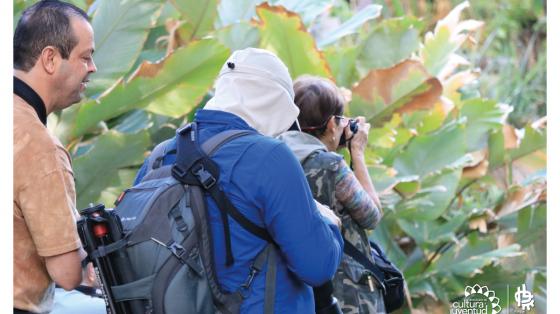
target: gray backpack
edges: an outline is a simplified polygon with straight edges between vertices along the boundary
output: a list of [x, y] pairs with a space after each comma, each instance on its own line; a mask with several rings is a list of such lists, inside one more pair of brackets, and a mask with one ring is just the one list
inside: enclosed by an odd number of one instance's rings
[[[276, 279], [276, 249], [267, 231], [248, 220], [232, 205], [218, 186], [219, 168], [210, 158], [222, 145], [239, 137], [256, 133], [248, 131], [233, 130], [220, 133], [199, 146], [196, 124], [192, 123], [177, 131], [177, 162], [173, 165], [161, 166], [161, 161], [166, 152], [167, 142], [163, 142], [155, 148], [147, 163], [149, 171], [139, 184], [123, 192], [117, 201], [115, 211], [122, 221], [124, 238], [107, 250], [106, 254], [124, 250], [130, 262], [134, 280], [111, 288], [114, 301], [127, 303], [133, 314], [146, 313], [165, 314], [194, 313], [238, 313], [245, 294], [253, 279], [267, 263], [265, 301], [264, 313], [273, 313]], [[267, 240], [269, 244], [257, 254], [251, 268], [247, 270], [247, 281], [234, 293], [225, 293], [220, 289], [214, 268], [212, 237], [207, 218], [206, 196], [213, 197], [221, 212], [225, 230], [227, 265], [233, 264], [227, 219], [228, 215], [257, 236]]]

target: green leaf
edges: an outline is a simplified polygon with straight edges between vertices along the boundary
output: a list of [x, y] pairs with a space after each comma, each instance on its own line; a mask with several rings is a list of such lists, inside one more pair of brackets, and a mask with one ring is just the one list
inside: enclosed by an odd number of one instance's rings
[[88, 95], [96, 95], [104, 91], [125, 75], [134, 63], [139, 55], [150, 30], [155, 24], [163, 6], [163, 0], [143, 0], [122, 2], [110, 0], [98, 0], [97, 9], [92, 18], [92, 26], [94, 30], [95, 44], [94, 60], [98, 71], [90, 76], [90, 82], [86, 91]]
[[[228, 50], [215, 40], [205, 39], [191, 44], [185, 48], [178, 49], [164, 61], [162, 68], [156, 77], [137, 77], [133, 79], [126, 85], [119, 85], [113, 91], [103, 98], [99, 102], [91, 101], [82, 105], [77, 116], [72, 134], [75, 137], [81, 136], [100, 121], [110, 119], [136, 108], [142, 108], [152, 104], [152, 109], [161, 97], [167, 97], [161, 102], [165, 102], [176, 96], [179, 90], [189, 89], [193, 97], [179, 100], [180, 112], [174, 112], [173, 115], [180, 114], [195, 107], [211, 86], [228, 55]], [[161, 110], [169, 110], [168, 106]]]
[[193, 39], [200, 38], [212, 30], [213, 28], [214, 21], [217, 15], [217, 0], [170, 0], [171, 2], [177, 9], [185, 19], [186, 23], [181, 27], [183, 38], [188, 42], [192, 41]]
[[501, 258], [519, 256], [523, 255], [518, 244], [514, 244], [503, 248], [497, 248], [497, 241], [496, 237], [484, 237], [479, 234], [471, 233], [468, 236], [455, 243], [451, 248], [446, 250], [428, 267], [427, 271], [423, 273], [423, 277], [432, 277], [435, 275], [447, 276], [451, 273], [465, 277], [471, 277], [476, 274], [481, 272], [483, 267], [493, 264], [499, 263]]
[[149, 114], [142, 110], [135, 110], [128, 115], [116, 126], [112, 129], [122, 133], [136, 133], [143, 130], [150, 128], [152, 124], [150, 120]]
[[396, 18], [384, 20], [374, 29], [364, 41], [362, 50], [358, 57], [357, 61], [358, 67], [362, 73], [367, 72], [372, 69], [388, 68], [410, 57], [412, 53], [418, 49], [419, 45], [419, 28], [421, 28], [421, 22], [415, 18], [410, 17], [404, 18]]
[[504, 144], [505, 144], [504, 136], [502, 130], [496, 130], [498, 131], [491, 132], [488, 141], [489, 158], [488, 156], [489, 164], [489, 168], [494, 169], [504, 164], [505, 160], [505, 148]]
[[498, 262], [501, 258], [508, 257], [513, 257], [523, 255], [520, 251], [520, 247], [518, 244], [514, 244], [500, 249], [496, 249], [479, 255], [474, 255], [467, 258], [462, 257], [462, 258], [453, 259], [453, 262], [446, 264], [439, 261], [444, 261], [442, 259], [435, 263], [433, 269], [439, 272], [446, 272], [448, 271], [461, 276], [469, 277], [478, 272], [480, 272], [483, 267]]
[[396, 171], [391, 168], [381, 164], [375, 164], [377, 165], [368, 166], [368, 171], [372, 179], [375, 188], [378, 193], [383, 194], [389, 190], [394, 188], [398, 184], [402, 182], [411, 182], [418, 181], [418, 176], [396, 176]]
[[355, 34], [362, 25], [368, 21], [376, 18], [380, 15], [382, 7], [381, 5], [371, 4], [362, 9], [348, 20], [341, 25], [335, 30], [329, 33], [318, 39], [317, 44], [319, 48], [323, 48], [336, 42], [341, 38], [351, 34]]
[[425, 247], [428, 246], [432, 246], [445, 241], [457, 241], [456, 237], [456, 233], [461, 226], [465, 223], [468, 217], [467, 215], [461, 214], [444, 223], [440, 223], [436, 221], [413, 221], [402, 219], [397, 219], [399, 226], [420, 245]]
[[536, 240], [543, 241], [546, 237], [546, 204], [541, 204], [537, 206], [528, 206], [520, 211], [518, 213], [516, 238], [521, 246], [526, 246], [533, 244]]
[[172, 90], [151, 102], [146, 108], [146, 110], [157, 114], [168, 116], [174, 118], [178, 118], [187, 114], [197, 107], [198, 103], [194, 101], [201, 99], [208, 89], [208, 86], [200, 85], [195, 86], [184, 83], [180, 83]]
[[420, 182], [416, 180], [412, 180], [410, 181], [402, 181], [397, 184], [394, 188], [400, 195], [406, 198], [409, 198], [415, 194], [420, 190]]
[[381, 247], [382, 247], [384, 251], [390, 260], [396, 265], [401, 268], [405, 265], [406, 259], [406, 255], [392, 237], [389, 227], [395, 225], [395, 222], [393, 218], [386, 214], [382, 219], [375, 230], [371, 234], [370, 232], [369, 238]]
[[420, 55], [428, 72], [432, 75], [440, 77], [454, 53], [467, 39], [467, 34], [472, 32], [481, 27], [483, 23], [475, 20], [459, 21], [461, 12], [469, 6], [468, 0], [458, 5], [443, 19], [437, 22], [434, 32], [428, 32], [425, 36], [424, 44], [420, 51]]
[[256, 5], [267, 0], [220, 0], [218, 7], [218, 20], [216, 24], [220, 27], [224, 27], [233, 24], [244, 21], [248, 21], [255, 16], [256, 12], [255, 7]]
[[451, 31], [446, 27], [440, 29], [436, 36], [430, 39], [426, 39], [424, 48], [421, 50], [424, 56], [424, 63], [430, 74], [437, 75], [444, 67], [447, 63], [450, 55], [459, 48], [460, 44], [451, 41]]
[[397, 132], [394, 128], [384, 127], [382, 128], [374, 128], [370, 130], [370, 139], [369, 144], [374, 146], [386, 148], [391, 148], [395, 146]]
[[327, 47], [324, 51], [324, 55], [331, 70], [338, 86], [342, 86], [350, 89], [354, 83], [360, 78], [356, 68], [355, 63], [357, 57], [358, 51], [355, 46], [350, 46], [334, 45]]
[[546, 148], [547, 136], [547, 132], [546, 128], [542, 129], [536, 129], [531, 126], [524, 127], [524, 136], [521, 141], [520, 146], [516, 149], [510, 150], [509, 153], [511, 160], [515, 160], [538, 150]]
[[466, 153], [465, 126], [458, 123], [453, 123], [432, 134], [421, 135], [413, 138], [407, 147], [400, 155], [395, 158], [393, 167], [398, 171], [399, 175], [418, 175], [422, 177], [430, 173], [441, 169], [452, 164], [463, 157]]
[[76, 180], [76, 193], [78, 197], [77, 204], [79, 208], [84, 208], [87, 204], [97, 202], [102, 191], [106, 189], [110, 183], [115, 181], [118, 174], [118, 170], [124, 167], [141, 164], [144, 158], [144, 153], [149, 143], [149, 137], [147, 132], [141, 132], [134, 134], [122, 134], [115, 131], [110, 131], [96, 138], [92, 148], [86, 153], [74, 159], [73, 164]]
[[276, 6], [282, 6], [288, 10], [297, 13], [301, 18], [304, 24], [308, 25], [316, 18], [322, 13], [326, 11], [331, 4], [332, 6], [332, 0], [269, 0], [269, 3]]
[[313, 37], [308, 33], [299, 16], [286, 10], [282, 7], [272, 7], [265, 3], [257, 6], [257, 13], [261, 21], [258, 26], [261, 38], [260, 47], [275, 52], [278, 57], [285, 63], [289, 70], [293, 79], [303, 74], [317, 75], [324, 77], [331, 77], [330, 71], [322, 53], [317, 50]]
[[428, 114], [424, 116], [422, 120], [416, 129], [419, 134], [429, 133], [438, 129], [441, 127], [445, 119], [446, 115], [442, 106], [437, 104], [432, 110], [430, 110]]
[[220, 41], [223, 44], [227, 47], [232, 51], [239, 50], [250, 47], [257, 47], [259, 43], [259, 32], [257, 28], [247, 22], [241, 22], [230, 25], [217, 31], [217, 37]]
[[476, 151], [486, 147], [489, 134], [492, 131], [501, 130], [502, 126], [506, 119], [508, 114], [512, 111], [512, 108], [506, 105], [502, 105], [492, 100], [474, 99], [470, 99], [464, 103], [460, 111], [460, 115], [467, 118], [466, 128], [467, 151]]
[[137, 173], [139, 169], [121, 169], [117, 171], [117, 175], [107, 188], [101, 192], [100, 197], [98, 203], [104, 203], [108, 208], [110, 204], [111, 206], [124, 190], [132, 186]]
[[444, 213], [454, 196], [458, 186], [461, 174], [461, 169], [449, 170], [444, 171], [440, 174], [433, 175], [426, 178], [420, 182], [422, 188], [414, 193], [416, 194], [410, 199], [400, 201], [396, 207], [398, 217], [413, 220], [433, 220], [439, 217]]

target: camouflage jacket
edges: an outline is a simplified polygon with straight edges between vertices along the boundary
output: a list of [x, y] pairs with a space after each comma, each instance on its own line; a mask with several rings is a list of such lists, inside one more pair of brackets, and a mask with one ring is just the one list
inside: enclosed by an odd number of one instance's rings
[[[366, 232], [356, 220], [352, 218], [344, 206], [336, 197], [336, 177], [343, 171], [350, 171], [342, 168], [348, 167], [341, 155], [332, 152], [328, 152], [322, 142], [314, 137], [304, 133], [291, 131], [283, 134], [278, 138], [289, 146], [301, 162], [315, 200], [330, 207], [342, 219], [342, 236], [351, 243], [374, 262], [371, 256], [371, 250]], [[333, 281], [335, 296], [338, 300], [344, 313], [385, 313], [385, 307], [383, 302], [382, 293], [375, 280], [364, 267], [345, 254]], [[358, 215], [354, 214], [354, 217], [366, 215], [366, 213], [359, 213]]]

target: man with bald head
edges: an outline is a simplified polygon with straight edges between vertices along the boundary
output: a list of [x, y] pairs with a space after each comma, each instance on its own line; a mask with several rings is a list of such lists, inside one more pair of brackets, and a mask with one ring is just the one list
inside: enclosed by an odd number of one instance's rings
[[47, 130], [47, 116], [51, 113], [68, 107], [80, 101], [87, 85], [89, 75], [97, 70], [92, 57], [94, 50], [93, 30], [85, 12], [71, 4], [52, 0], [44, 0], [35, 4], [24, 11], [14, 32], [14, 87], [13, 110], [14, 170], [13, 193], [14, 259], [13, 263], [14, 313], [44, 313], [52, 310], [55, 283], [67, 290], [75, 288], [82, 280], [81, 260], [85, 257], [76, 228], [75, 187], [70, 157], [61, 143]]

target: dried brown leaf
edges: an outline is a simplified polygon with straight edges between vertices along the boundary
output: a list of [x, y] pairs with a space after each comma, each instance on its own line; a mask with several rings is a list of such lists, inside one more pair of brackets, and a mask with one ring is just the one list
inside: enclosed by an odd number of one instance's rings
[[367, 76], [363, 79], [351, 90], [365, 100], [371, 102], [380, 97], [386, 105], [391, 104], [396, 101], [395, 96], [395, 89], [404, 81], [408, 79], [412, 76], [421, 77], [424, 83], [428, 86], [427, 90], [413, 96], [402, 106], [395, 111], [399, 113], [409, 112], [421, 109], [430, 109], [438, 102], [443, 90], [442, 86], [438, 79], [430, 76], [419, 61], [409, 59], [389, 68], [370, 71]]
[[487, 219], [486, 215], [484, 215], [471, 219], [469, 222], [469, 228], [473, 230], [474, 230], [478, 229], [481, 233], [487, 233], [487, 223], [486, 219]]
[[513, 149], [518, 148], [519, 144], [519, 139], [515, 132], [515, 128], [512, 126], [508, 124], [504, 124], [502, 128], [502, 130], [504, 138], [504, 148], [507, 149]]

